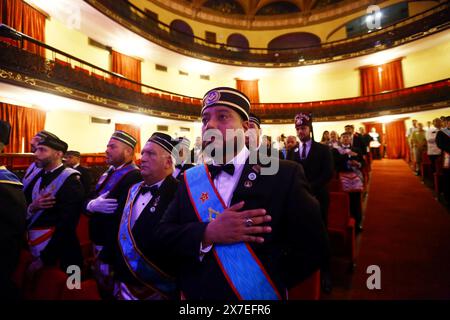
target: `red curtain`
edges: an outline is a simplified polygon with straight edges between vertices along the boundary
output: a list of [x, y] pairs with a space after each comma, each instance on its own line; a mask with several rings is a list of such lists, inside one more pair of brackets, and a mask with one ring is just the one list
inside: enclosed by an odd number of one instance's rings
[[46, 113], [44, 111], [8, 104], [4, 103], [0, 103], [0, 119], [9, 122], [12, 126], [10, 141], [9, 145], [5, 147], [4, 152], [7, 153], [18, 153], [22, 152], [22, 137], [24, 140], [25, 152], [31, 152], [30, 140], [39, 131], [43, 130], [45, 126]]
[[402, 69], [401, 58], [393, 61], [379, 66], [361, 67], [360, 69], [361, 95], [368, 95], [380, 93], [384, 91], [388, 91], [400, 89], [404, 88], [404, 85]]
[[386, 152], [388, 158], [393, 159], [406, 158], [407, 152], [407, 145], [405, 137], [406, 131], [404, 120], [392, 122], [386, 124]]
[[135, 149], [135, 154], [140, 154], [141, 149], [140, 140], [140, 128], [136, 126], [128, 124], [124, 124], [116, 123], [115, 126], [115, 130], [121, 130], [133, 136], [137, 141], [137, 143]]
[[244, 80], [236, 79], [236, 89], [240, 91], [247, 95], [250, 100], [251, 104], [260, 102], [259, 97], [258, 80]]
[[[112, 71], [122, 75], [126, 78], [141, 83], [141, 61], [132, 57], [122, 54], [113, 50], [112, 53]], [[140, 86], [131, 83], [125, 80], [121, 80], [123, 81], [119, 81], [119, 85], [137, 91], [141, 91]]]
[[[0, 22], [1, 22], [21, 32], [42, 42], [45, 42], [45, 21], [46, 17], [41, 13], [29, 5], [23, 2], [23, 0], [0, 0], [1, 13], [0, 18]], [[45, 56], [45, 49], [37, 46], [24, 40], [24, 49], [42, 56]], [[8, 39], [7, 41], [11, 43]]]

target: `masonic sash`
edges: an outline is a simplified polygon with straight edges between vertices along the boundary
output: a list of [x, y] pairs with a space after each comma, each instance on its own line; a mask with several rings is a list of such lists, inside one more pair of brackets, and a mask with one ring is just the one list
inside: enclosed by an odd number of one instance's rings
[[25, 174], [22, 180], [24, 187], [24, 191], [28, 186], [31, 182], [32, 182], [35, 177], [42, 169], [37, 167], [34, 161], [27, 169]]
[[96, 194], [101, 195], [112, 190], [120, 181], [124, 177], [130, 172], [134, 170], [138, 170], [138, 167], [133, 163], [129, 163], [131, 164], [126, 165], [119, 169], [114, 171], [108, 179], [108, 175], [113, 168], [112, 166], [100, 177], [98, 182], [95, 188]]
[[[261, 263], [247, 243], [242, 242], [228, 245], [214, 244], [213, 251], [216, 259], [224, 275], [237, 297], [241, 300], [280, 300], [281, 297], [272, 281]], [[199, 220], [203, 222], [210, 222], [223, 212], [226, 207], [216, 189], [210, 178], [206, 164], [204, 164], [185, 171], [185, 182], [189, 195], [192, 204]]]
[[134, 276], [147, 287], [151, 288], [166, 297], [172, 297], [176, 290], [175, 280], [170, 276], [161, 270], [144, 256], [137, 246], [132, 233], [131, 222], [131, 218], [134, 201], [138, 196], [143, 182], [139, 182], [131, 187], [129, 192], [127, 201], [125, 205], [119, 229], [118, 238], [118, 242], [124, 259], [129, 269]]
[[20, 186], [23, 186], [17, 176], [8, 170], [4, 166], [0, 166], [0, 183], [12, 184]]

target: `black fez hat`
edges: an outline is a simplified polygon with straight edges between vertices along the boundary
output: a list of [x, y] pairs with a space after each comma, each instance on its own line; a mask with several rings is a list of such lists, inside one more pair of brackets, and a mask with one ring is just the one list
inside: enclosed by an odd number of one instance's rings
[[249, 121], [255, 123], [258, 127], [259, 128], [260, 128], [261, 122], [260, 118], [256, 115], [252, 113], [250, 113], [249, 116]]
[[175, 146], [179, 143], [178, 140], [174, 140], [170, 135], [164, 133], [158, 132], [156, 132], [152, 134], [152, 135], [148, 140], [148, 142], [151, 142], [157, 144], [165, 150], [171, 154]]
[[244, 120], [249, 120], [250, 101], [248, 97], [243, 93], [233, 88], [229, 87], [218, 87], [208, 91], [203, 98], [201, 114], [209, 107], [218, 106], [223, 106], [231, 108], [240, 114]]
[[127, 145], [134, 149], [137, 143], [137, 140], [131, 135], [121, 130], [116, 130], [111, 137], [111, 139], [114, 139], [126, 144]]
[[80, 158], [81, 156], [80, 152], [78, 151], [70, 150], [66, 152], [65, 156], [74, 156]]
[[42, 130], [37, 133], [36, 134], [35, 136], [42, 138], [40, 139], [45, 139], [45, 138], [50, 136], [54, 138], [58, 138], [57, 139], [59, 138], [54, 134], [50, 132], [45, 130]]
[[11, 125], [7, 122], [2, 120], [0, 120], [0, 143], [3, 143], [4, 145], [8, 145], [9, 143], [11, 129]]
[[295, 126], [307, 126], [311, 128], [312, 128], [312, 117], [311, 113], [298, 113], [295, 117]]
[[55, 135], [51, 134], [41, 139], [38, 145], [42, 145], [47, 146], [53, 149], [59, 151], [61, 151], [65, 154], [68, 148], [68, 144], [57, 137]]

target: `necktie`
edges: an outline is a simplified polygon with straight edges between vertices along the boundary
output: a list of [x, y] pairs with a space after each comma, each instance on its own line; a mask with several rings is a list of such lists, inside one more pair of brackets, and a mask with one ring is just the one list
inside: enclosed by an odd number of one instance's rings
[[159, 190], [158, 186], [155, 185], [151, 186], [147, 186], [145, 185], [141, 187], [140, 192], [143, 196], [144, 195], [148, 192], [150, 192], [151, 193], [153, 197], [159, 192]]
[[209, 172], [211, 173], [211, 178], [214, 179], [223, 171], [230, 175], [233, 175], [235, 170], [234, 164], [226, 164], [224, 165], [208, 165]]
[[307, 147], [306, 143], [303, 143], [301, 158], [304, 159], [306, 158], [306, 145]]

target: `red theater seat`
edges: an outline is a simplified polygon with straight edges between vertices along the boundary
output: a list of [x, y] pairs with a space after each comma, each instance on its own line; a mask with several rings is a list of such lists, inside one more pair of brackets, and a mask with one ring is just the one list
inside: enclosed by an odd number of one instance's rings
[[101, 300], [95, 280], [86, 280], [81, 283], [80, 289], [68, 289], [66, 285], [62, 291], [61, 300]]
[[27, 282], [26, 287], [24, 294], [24, 298], [27, 300], [60, 300], [64, 289], [66, 286], [67, 274], [55, 267], [45, 267], [38, 272], [33, 280]]

